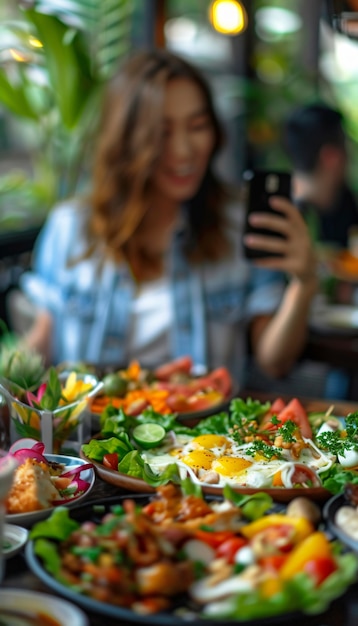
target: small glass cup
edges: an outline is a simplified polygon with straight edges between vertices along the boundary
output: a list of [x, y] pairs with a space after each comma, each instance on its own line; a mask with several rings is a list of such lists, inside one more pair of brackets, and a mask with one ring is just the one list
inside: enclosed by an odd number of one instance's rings
[[[9, 407], [11, 420], [10, 427], [10, 439], [11, 443], [23, 437], [29, 437], [44, 443], [46, 453], [52, 453], [59, 454], [65, 444], [77, 449], [90, 436], [91, 422], [91, 415], [88, 409], [89, 400], [98, 392], [102, 385], [96, 376], [89, 374], [78, 374], [77, 379], [89, 384], [93, 387], [83, 397], [70, 403], [59, 406], [52, 411], [33, 407], [26, 404], [11, 394], [9, 390], [5, 387], [4, 382], [0, 383], [0, 392], [6, 397]], [[68, 373], [62, 372], [59, 377], [62, 382], [66, 380]]]

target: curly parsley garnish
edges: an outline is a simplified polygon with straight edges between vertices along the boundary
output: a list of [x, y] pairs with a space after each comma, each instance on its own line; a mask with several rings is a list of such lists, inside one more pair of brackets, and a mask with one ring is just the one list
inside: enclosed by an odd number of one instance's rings
[[338, 429], [333, 432], [330, 431], [322, 433], [315, 438], [319, 446], [324, 449], [335, 455], [339, 454], [344, 456], [345, 452], [349, 450], [358, 450], [358, 411], [347, 416], [345, 420], [345, 429], [343, 430]]
[[297, 439], [295, 435], [295, 433], [297, 433], [298, 428], [297, 424], [293, 421], [288, 419], [285, 423], [280, 426], [278, 430], [278, 434], [282, 436], [283, 441], [287, 443], [293, 443], [297, 441]]
[[283, 458], [282, 453], [282, 448], [281, 448], [267, 444], [262, 440], [256, 440], [245, 450], [245, 454], [251, 456], [255, 456], [256, 452], [260, 454], [271, 460], [272, 458], [281, 459]]

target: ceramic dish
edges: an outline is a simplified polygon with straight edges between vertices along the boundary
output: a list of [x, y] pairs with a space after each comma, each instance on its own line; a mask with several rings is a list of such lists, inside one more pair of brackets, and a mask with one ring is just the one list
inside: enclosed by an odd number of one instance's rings
[[[15, 589], [7, 588], [0, 590], [0, 623], [9, 626], [20, 623], [17, 621], [11, 621], [11, 617], [15, 620], [20, 618], [20, 616], [24, 616], [23, 624], [41, 626], [45, 624], [49, 624], [49, 619], [54, 626], [89, 626], [88, 619], [81, 609], [67, 601], [53, 596], [49, 594], [32, 591], [27, 591], [23, 589]], [[41, 615], [47, 616], [47, 620], [41, 620]], [[32, 618], [25, 621], [26, 615]]]
[[358, 307], [346, 305], [328, 305], [320, 307], [313, 311], [309, 321], [310, 327], [314, 330], [323, 333], [345, 334], [354, 335], [358, 334]]
[[[249, 495], [259, 492], [264, 492], [270, 495], [276, 502], [288, 502], [299, 496], [304, 496], [318, 502], [323, 502], [330, 498], [331, 493], [323, 487], [309, 488], [272, 488], [268, 489], [260, 488], [251, 488], [232, 485], [231, 486], [236, 492]], [[138, 493], [145, 493], [147, 494], [155, 492], [155, 488], [146, 483], [144, 480], [107, 468], [102, 464], [89, 459], [81, 452], [82, 459], [93, 464], [97, 473], [104, 481], [121, 488]], [[224, 489], [210, 485], [206, 485], [202, 484], [202, 490], [204, 494], [217, 495], [222, 495]]]
[[[7, 514], [5, 518], [7, 522], [27, 527], [38, 521], [47, 517], [51, 512], [53, 507], [27, 513], [11, 514]], [[64, 471], [87, 464], [83, 459], [76, 457], [52, 454], [45, 454], [44, 456], [50, 461], [63, 464], [66, 466]], [[65, 505], [71, 507], [87, 498], [94, 485], [95, 479], [95, 472], [93, 468], [84, 470], [81, 474], [81, 478], [89, 483], [89, 486], [85, 493], [80, 495], [67, 503]]]
[[344, 494], [339, 494], [329, 499], [325, 504], [323, 508], [323, 516], [329, 530], [329, 531], [343, 543], [356, 552], [358, 552], [358, 540], [346, 533], [342, 527], [338, 526], [335, 520], [336, 519], [336, 515], [339, 509], [344, 506], [351, 506]]
[[197, 424], [200, 420], [211, 415], [227, 410], [231, 401], [238, 396], [239, 389], [236, 385], [231, 392], [219, 403], [208, 408], [203, 410], [190, 413], [177, 413], [177, 420], [183, 423], [187, 426], [193, 426]]
[[[63, 596], [87, 610], [116, 620], [120, 623], [134, 622], [138, 624], [145, 624], [152, 626], [184, 626], [190, 624], [190, 626], [232, 626], [236, 624], [243, 626], [273, 626], [300, 618], [302, 621], [302, 614], [298, 612], [279, 615], [269, 618], [264, 618], [239, 622], [235, 620], [209, 618], [205, 619], [191, 615], [189, 620], [181, 617], [172, 612], [164, 612], [147, 615], [143, 615], [136, 613], [130, 609], [105, 603], [80, 594], [57, 581], [46, 571], [41, 562], [34, 552], [34, 545], [31, 540], [26, 546], [25, 555], [28, 566], [36, 576], [54, 592]], [[148, 502], [148, 496], [144, 495], [129, 494], [125, 496], [116, 496], [92, 502], [76, 508], [71, 511], [71, 517], [79, 521], [100, 521], [105, 511], [109, 511], [112, 506], [121, 502], [121, 500], [130, 498], [135, 500], [138, 505], [142, 506]]]
[[5, 558], [9, 558], [16, 555], [25, 545], [27, 541], [28, 537], [28, 530], [20, 526], [15, 525], [11, 524], [4, 524], [3, 531], [3, 540], [2, 553]]

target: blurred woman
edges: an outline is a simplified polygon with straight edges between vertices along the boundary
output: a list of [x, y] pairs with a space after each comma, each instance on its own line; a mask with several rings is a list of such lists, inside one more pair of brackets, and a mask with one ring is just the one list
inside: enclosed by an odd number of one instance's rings
[[304, 346], [308, 311], [316, 286], [315, 263], [309, 235], [303, 220], [294, 206], [282, 197], [271, 200], [279, 215], [254, 214], [251, 219], [254, 225], [280, 232], [284, 237], [249, 235], [245, 245], [281, 255], [250, 263], [242, 255], [243, 206], [237, 193], [227, 188], [214, 173], [214, 160], [223, 143], [223, 134], [206, 81], [195, 66], [163, 49], [135, 53], [108, 84], [95, 154], [91, 196], [67, 201], [51, 212], [36, 244], [33, 271], [23, 277], [22, 288], [40, 310], [35, 323], [26, 338], [28, 344], [43, 352], [49, 362], [84, 360], [91, 363], [121, 365], [136, 357], [143, 365], [154, 365], [181, 355], [191, 355], [196, 365], [211, 368], [224, 365], [242, 382], [248, 337], [256, 360], [269, 375], [280, 376], [289, 370]]

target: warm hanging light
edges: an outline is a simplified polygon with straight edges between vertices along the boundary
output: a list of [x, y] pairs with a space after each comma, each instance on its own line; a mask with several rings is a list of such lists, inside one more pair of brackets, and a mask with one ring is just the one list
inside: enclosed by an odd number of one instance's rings
[[209, 8], [209, 17], [214, 29], [223, 34], [230, 35], [236, 35], [243, 32], [246, 28], [247, 24], [247, 15], [243, 4], [238, 0], [213, 0]]
[[30, 45], [34, 48], [42, 48], [43, 46], [42, 42], [34, 36], [30, 35], [28, 41]]

